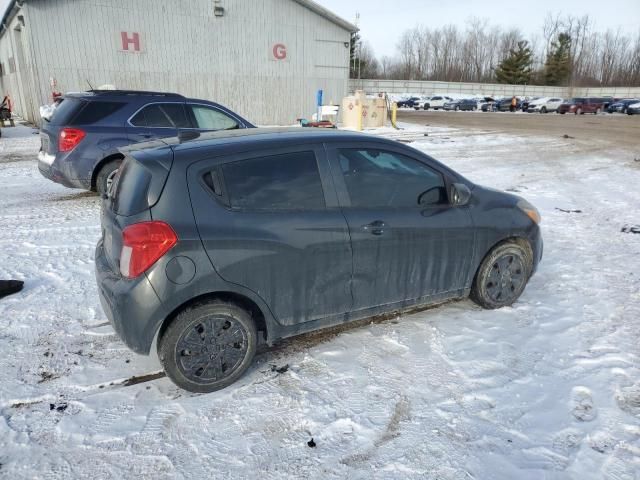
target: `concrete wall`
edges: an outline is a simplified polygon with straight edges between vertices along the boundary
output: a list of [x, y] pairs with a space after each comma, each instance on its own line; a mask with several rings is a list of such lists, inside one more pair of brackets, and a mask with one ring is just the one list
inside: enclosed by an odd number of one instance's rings
[[524, 85], [488, 84], [475, 83], [420, 81], [355, 79], [350, 81], [349, 88], [350, 92], [357, 90], [363, 90], [368, 93], [386, 92], [390, 94], [403, 94], [407, 93], [425, 95], [453, 93], [460, 94], [498, 96], [540, 96], [551, 97], [556, 96], [566, 98], [574, 96], [591, 96], [640, 97], [640, 87], [627, 87], [577, 88]]
[[[32, 121], [38, 121], [37, 106], [51, 101], [50, 79], [56, 79], [58, 91], [88, 90], [88, 81], [95, 87], [106, 83], [125, 89], [173, 91], [192, 97], [218, 101], [254, 122], [262, 124], [291, 124], [299, 117], [310, 117], [315, 110], [316, 91], [323, 88], [326, 101], [339, 102], [348, 90], [349, 48], [350, 32], [291, 0], [87, 0], [28, 0], [21, 11], [30, 40], [32, 84], [21, 83], [35, 109], [16, 103], [16, 110]], [[121, 31], [132, 37], [138, 33], [140, 52], [123, 51]], [[6, 64], [9, 53], [5, 53], [10, 35], [5, 34], [0, 40], [0, 61]], [[286, 59], [276, 59], [273, 49], [276, 44], [286, 45]], [[3, 81], [1, 87], [15, 94], [18, 84]], [[224, 8], [224, 16], [213, 15], [216, 5]]]

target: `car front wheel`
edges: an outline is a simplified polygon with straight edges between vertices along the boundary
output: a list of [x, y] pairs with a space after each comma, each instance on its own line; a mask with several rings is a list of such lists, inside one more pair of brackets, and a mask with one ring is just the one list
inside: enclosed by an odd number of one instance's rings
[[256, 351], [257, 341], [257, 329], [249, 313], [235, 304], [214, 300], [188, 307], [178, 314], [158, 341], [158, 355], [167, 375], [176, 385], [191, 392], [206, 393], [222, 389], [236, 381], [250, 366]]
[[486, 309], [495, 309], [513, 304], [522, 293], [531, 274], [533, 266], [532, 255], [529, 248], [525, 248], [518, 243], [510, 242], [496, 246], [485, 258], [478, 269], [471, 291], [471, 299], [476, 303]]

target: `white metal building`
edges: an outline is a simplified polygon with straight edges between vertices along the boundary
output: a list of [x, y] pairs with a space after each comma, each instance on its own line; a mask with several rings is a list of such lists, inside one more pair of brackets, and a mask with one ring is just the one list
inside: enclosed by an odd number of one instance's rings
[[325, 102], [339, 102], [348, 90], [350, 34], [356, 27], [310, 0], [11, 0], [0, 26], [0, 94], [11, 96], [15, 112], [38, 124], [40, 105], [51, 102], [52, 92], [78, 91], [107, 84], [124, 89], [170, 91], [222, 103], [257, 124], [290, 124], [300, 117], [310, 117], [315, 110], [317, 90], [323, 89]]

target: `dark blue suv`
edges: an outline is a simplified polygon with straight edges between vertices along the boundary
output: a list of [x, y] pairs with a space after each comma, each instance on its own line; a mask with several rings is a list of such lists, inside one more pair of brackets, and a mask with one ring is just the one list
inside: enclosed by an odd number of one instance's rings
[[468, 296], [484, 308], [498, 308], [516, 302], [543, 255], [538, 211], [523, 198], [476, 185], [436, 160], [408, 146], [378, 136], [319, 129], [295, 128], [206, 133], [192, 140], [168, 139], [131, 146], [102, 205], [102, 236], [96, 248], [95, 267], [101, 305], [121, 339], [137, 353], [148, 354], [156, 338], [159, 357], [168, 376], [179, 386], [198, 393], [216, 390], [232, 383], [249, 367], [259, 341], [271, 343], [283, 338], [362, 318]]
[[202, 100], [186, 98], [179, 94], [154, 92], [114, 90], [93, 90], [85, 92], [66, 94], [58, 105], [50, 119], [43, 119], [41, 131], [41, 149], [38, 156], [39, 171], [47, 178], [68, 187], [85, 189], [105, 193], [123, 159], [119, 148], [135, 143], [160, 138], [177, 136], [179, 131], [186, 130], [197, 132], [250, 128], [255, 126], [220, 104]]

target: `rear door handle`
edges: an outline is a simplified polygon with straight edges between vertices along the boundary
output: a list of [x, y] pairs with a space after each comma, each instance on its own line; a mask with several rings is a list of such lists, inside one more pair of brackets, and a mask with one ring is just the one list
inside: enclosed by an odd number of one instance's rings
[[387, 226], [385, 222], [380, 220], [377, 220], [363, 226], [362, 225], [362, 230], [366, 231], [373, 235], [383, 235]]

